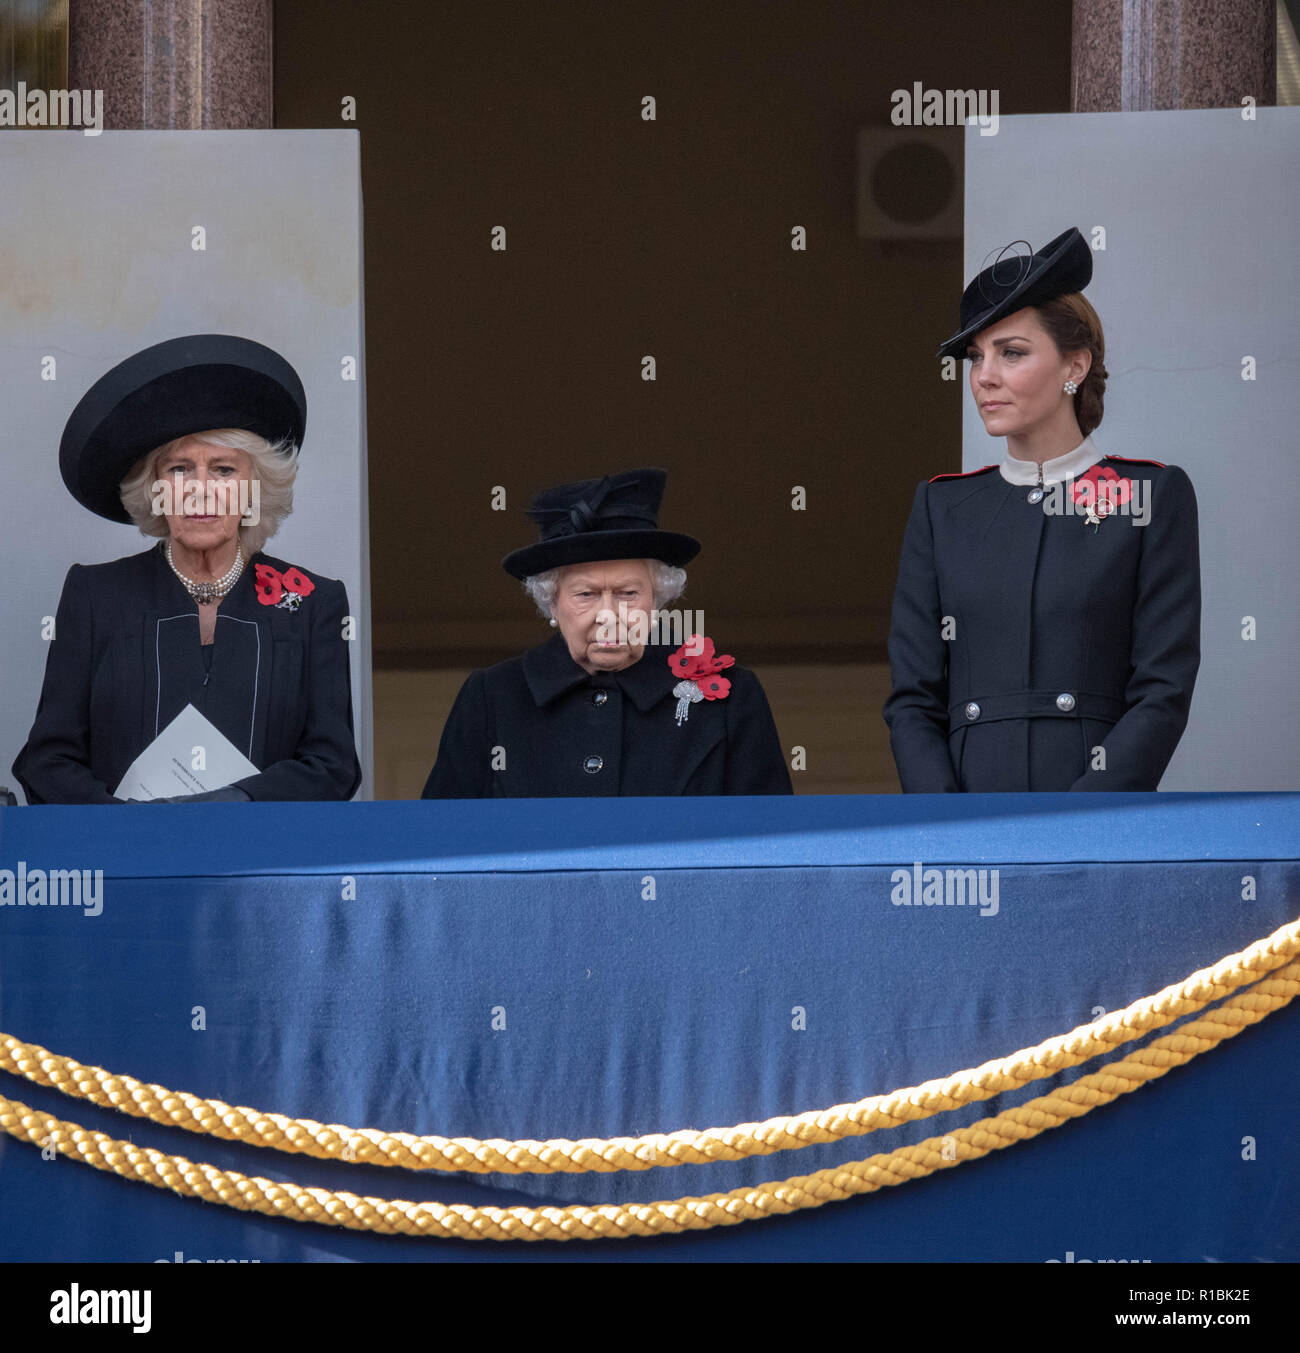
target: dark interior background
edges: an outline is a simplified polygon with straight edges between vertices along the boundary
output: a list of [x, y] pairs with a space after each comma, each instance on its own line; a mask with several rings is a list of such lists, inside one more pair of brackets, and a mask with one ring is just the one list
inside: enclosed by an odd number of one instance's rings
[[[670, 471], [661, 524], [703, 538], [684, 603], [705, 610], [709, 631], [744, 664], [881, 662], [899, 545], [916, 481], [960, 466], [960, 382], [940, 382], [933, 352], [954, 326], [963, 279], [960, 241], [868, 241], [855, 234], [856, 133], [888, 125], [894, 88], [997, 88], [1002, 115], [1069, 110], [1070, 4], [1023, 0], [998, 5], [821, 3], [489, 3], [467, 0], [320, 3], [276, 0], [275, 122], [279, 128], [359, 126], [363, 166], [372, 581], [375, 668], [467, 668], [515, 654], [544, 637], [541, 624], [498, 561], [534, 534], [522, 511], [535, 490], [558, 481], [651, 464]], [[807, 252], [790, 250], [793, 226], [807, 227]], [[509, 511], [490, 510], [493, 486], [505, 486]], [[790, 510], [792, 485], [805, 486], [807, 511]], [[508, 229], [506, 253], [489, 248], [495, 225]], [[642, 355], [656, 357], [657, 380], [641, 380]], [[341, 121], [341, 100], [356, 98], [357, 123]], [[641, 119], [642, 96], [657, 99], [657, 120]]]

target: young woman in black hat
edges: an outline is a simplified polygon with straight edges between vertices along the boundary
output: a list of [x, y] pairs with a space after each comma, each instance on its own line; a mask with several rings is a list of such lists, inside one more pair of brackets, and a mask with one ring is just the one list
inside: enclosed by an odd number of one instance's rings
[[91, 511], [160, 538], [156, 547], [111, 563], [70, 568], [60, 600], [36, 720], [13, 769], [31, 803], [115, 803], [117, 787], [134, 761], [189, 704], [259, 770], [220, 789], [152, 802], [348, 799], [361, 780], [352, 727], [346, 592], [342, 584], [260, 552], [289, 509], [306, 411], [304, 387], [289, 363], [265, 346], [233, 335], [195, 335], [154, 345], [113, 368], [88, 391], [69, 418], [61, 444], [59, 467], [72, 496]]
[[1092, 277], [1092, 250], [1074, 228], [1031, 255], [1001, 256], [973, 280], [962, 298], [960, 328], [938, 354], [969, 359], [971, 390], [989, 435], [1007, 438], [1004, 460], [971, 473], [938, 475], [918, 487], [904, 538], [888, 642], [894, 686], [883, 710], [904, 792], [1155, 790], [1183, 732], [1199, 664], [1200, 588], [1196, 498], [1191, 483], [1179, 467], [1103, 454], [1089, 436], [1101, 421], [1106, 377], [1101, 321], [1080, 293]]
[[445, 724], [436, 761], [422, 796], [428, 798], [790, 794], [792, 789], [773, 719], [757, 677], [717, 650], [708, 635], [671, 636], [655, 632], [655, 613], [682, 593], [686, 564], [701, 548], [694, 538], [658, 529], [657, 515], [666, 477], [662, 470], [646, 469], [558, 486], [539, 495], [529, 515], [541, 526], [541, 541], [507, 555], [502, 566], [521, 582], [557, 634], [522, 656], [470, 674]]

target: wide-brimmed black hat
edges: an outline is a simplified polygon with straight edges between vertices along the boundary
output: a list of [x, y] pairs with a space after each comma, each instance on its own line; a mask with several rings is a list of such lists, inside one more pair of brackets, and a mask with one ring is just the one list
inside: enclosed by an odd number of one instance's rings
[[1092, 250], [1077, 228], [1070, 228], [1034, 254], [1009, 253], [1013, 246], [1027, 241], [1016, 241], [999, 252], [998, 258], [988, 267], [984, 268], [966, 288], [961, 301], [959, 331], [940, 347], [938, 356], [963, 357], [971, 336], [1007, 315], [1029, 306], [1039, 305], [1062, 295], [1082, 291], [1091, 280], [1093, 268]]
[[540, 542], [511, 552], [502, 562], [506, 571], [519, 580], [564, 565], [630, 558], [649, 558], [680, 566], [697, 556], [702, 544], [691, 536], [658, 529], [658, 512], [667, 479], [665, 470], [647, 468], [559, 485], [538, 494], [528, 514], [542, 529]]
[[301, 445], [305, 428], [306, 398], [302, 383], [292, 366], [274, 350], [249, 339], [233, 335], [199, 334], [167, 340], [136, 353], [107, 372], [83, 396], [67, 421], [60, 446], [60, 469], [65, 483], [76, 500], [96, 514], [115, 521], [130, 522], [119, 496], [119, 483], [141, 456], [177, 438], [209, 429], [236, 428], [254, 432], [275, 444], [286, 437]]

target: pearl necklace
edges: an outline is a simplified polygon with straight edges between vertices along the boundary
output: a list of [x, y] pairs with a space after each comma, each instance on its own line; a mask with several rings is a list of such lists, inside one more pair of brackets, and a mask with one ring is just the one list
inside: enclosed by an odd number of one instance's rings
[[190, 596], [201, 605], [218, 601], [230, 592], [241, 574], [245, 563], [241, 544], [237, 543], [237, 551], [234, 563], [225, 576], [215, 582], [196, 582], [185, 576], [175, 565], [172, 555], [172, 542], [168, 540], [165, 550], [165, 555], [168, 565], [186, 589]]

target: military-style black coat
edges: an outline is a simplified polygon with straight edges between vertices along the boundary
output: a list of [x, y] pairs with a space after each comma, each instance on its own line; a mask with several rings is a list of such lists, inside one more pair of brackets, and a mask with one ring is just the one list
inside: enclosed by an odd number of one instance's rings
[[732, 684], [727, 698], [693, 703], [683, 724], [676, 723], [675, 676], [666, 663], [672, 648], [648, 644], [640, 661], [621, 672], [590, 675], [573, 661], [562, 635], [520, 656], [471, 674], [462, 687], [444, 728], [436, 762], [424, 790], [423, 798], [727, 795], [790, 794], [792, 788], [773, 719], [758, 679], [744, 667], [732, 666], [722, 673]]
[[214, 643], [206, 652], [200, 645], [197, 606], [165, 561], [162, 544], [143, 553], [96, 566], [72, 565], [64, 585], [35, 723], [13, 769], [31, 803], [105, 803], [133, 761], [189, 702], [262, 771], [237, 783], [253, 800], [333, 800], [350, 798], [361, 778], [353, 734], [348, 642], [342, 631], [348, 603], [343, 584], [299, 569], [316, 585], [295, 610], [258, 602], [254, 565], [267, 564], [283, 573], [290, 565], [257, 553], [218, 609]]
[[1196, 497], [1181, 468], [1106, 456], [1099, 462], [1121, 476], [1146, 481], [1151, 519], [1140, 527], [1131, 516], [1114, 515], [1094, 527], [1081, 515], [1049, 514], [1052, 495], [1037, 506], [1027, 501], [1028, 488], [1006, 482], [995, 466], [964, 475], [941, 476], [918, 487], [904, 539], [888, 643], [894, 686], [883, 710], [904, 792], [1116, 790], [1155, 790], [1184, 730], [1200, 657], [1200, 586]]

